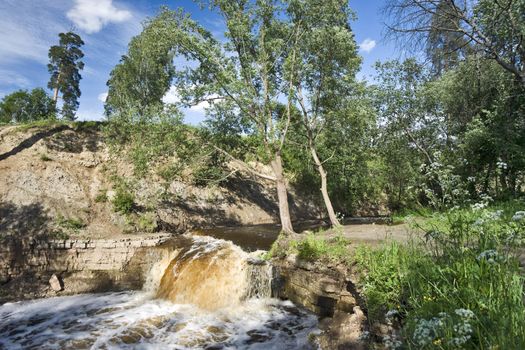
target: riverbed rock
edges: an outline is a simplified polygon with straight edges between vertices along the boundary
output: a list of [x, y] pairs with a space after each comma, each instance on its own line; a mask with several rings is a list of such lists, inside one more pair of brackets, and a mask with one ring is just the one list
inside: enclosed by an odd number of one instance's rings
[[55, 274], [53, 274], [49, 280], [49, 284], [52, 290], [56, 292], [62, 291], [63, 289], [63, 283], [59, 277]]
[[368, 326], [363, 303], [360, 293], [357, 287], [357, 278], [352, 268], [345, 265], [331, 265], [303, 261], [289, 254], [286, 258], [273, 260], [272, 263], [275, 271], [273, 291], [275, 296], [287, 299], [317, 314], [321, 319], [320, 325], [321, 333], [316, 337], [321, 349], [333, 350], [342, 349], [366, 349], [366, 344], [361, 339]]

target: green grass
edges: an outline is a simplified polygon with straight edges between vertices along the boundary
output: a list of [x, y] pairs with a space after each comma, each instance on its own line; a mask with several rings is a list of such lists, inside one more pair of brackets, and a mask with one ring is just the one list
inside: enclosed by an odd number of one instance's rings
[[308, 233], [305, 238], [293, 241], [290, 245], [290, 251], [297, 253], [298, 258], [311, 262], [320, 260], [343, 261], [349, 258], [348, 246], [350, 242], [344, 237], [339, 235], [334, 237], [328, 238], [321, 233], [313, 234], [315, 233]]
[[427, 233], [428, 242], [421, 246], [413, 244], [403, 246], [396, 243], [389, 243], [378, 249], [363, 247], [357, 249], [355, 259], [361, 271], [361, 285], [366, 300], [370, 321], [385, 321], [385, 314], [392, 310], [389, 315], [397, 314], [401, 318], [403, 343], [407, 349], [525, 349], [525, 328], [524, 279], [520, 272], [519, 265], [512, 252], [522, 246], [525, 233], [525, 219], [518, 219], [517, 212], [525, 209], [522, 202], [510, 202], [495, 205], [483, 210], [463, 209], [435, 214], [421, 225]]
[[349, 262], [350, 256], [348, 247], [351, 242], [340, 234], [333, 236], [327, 236], [323, 230], [316, 233], [308, 233], [297, 239], [287, 240], [281, 235], [279, 239], [273, 244], [269, 252], [265, 255], [264, 259], [277, 258], [282, 258], [290, 254], [296, 254], [299, 259], [310, 262], [321, 261], [329, 262], [327, 261]]
[[56, 223], [61, 227], [66, 229], [73, 230], [77, 231], [85, 227], [87, 225], [79, 218], [65, 218], [61, 216], [57, 216]]
[[127, 189], [121, 186], [117, 187], [115, 196], [112, 201], [113, 206], [115, 211], [120, 213], [127, 214], [131, 213], [133, 209], [135, 199], [133, 194]]
[[94, 200], [95, 200], [96, 203], [103, 203], [107, 202], [108, 199], [107, 194], [107, 190], [103, 189], [101, 190], [100, 190]]
[[427, 218], [433, 215], [432, 209], [421, 207], [416, 209], [406, 209], [393, 213], [391, 217], [392, 219], [392, 224], [395, 225], [412, 222], [412, 218]]
[[45, 162], [51, 161], [54, 159], [50, 158], [47, 154], [41, 154], [40, 159]]
[[29, 130], [33, 128], [40, 128], [38, 129], [54, 127], [60, 125], [67, 124], [71, 123], [70, 122], [58, 120], [53, 118], [49, 118], [51, 119], [46, 119], [20, 124], [17, 126], [16, 130], [19, 131], [25, 131]]

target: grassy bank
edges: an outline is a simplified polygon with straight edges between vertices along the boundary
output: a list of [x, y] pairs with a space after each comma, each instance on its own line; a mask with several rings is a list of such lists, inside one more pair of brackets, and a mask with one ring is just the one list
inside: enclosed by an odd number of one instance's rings
[[391, 325], [390, 334], [382, 339], [375, 339], [374, 344], [391, 349], [525, 349], [525, 329], [524, 278], [516, 257], [524, 245], [525, 233], [525, 203], [518, 201], [490, 205], [482, 205], [436, 213], [428, 213], [415, 219], [405, 218], [423, 234], [405, 244], [391, 241], [376, 247], [365, 245], [356, 246], [349, 237], [337, 232], [319, 232], [296, 236], [285, 244], [281, 241], [275, 244], [269, 255], [273, 257], [283, 257], [295, 253], [299, 259], [320, 263], [344, 263], [357, 268], [360, 275], [360, 285], [366, 304], [369, 321], [371, 325], [377, 322]]

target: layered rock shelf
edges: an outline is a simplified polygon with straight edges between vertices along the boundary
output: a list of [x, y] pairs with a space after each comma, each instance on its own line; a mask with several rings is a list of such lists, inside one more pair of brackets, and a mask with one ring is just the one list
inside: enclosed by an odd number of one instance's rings
[[103, 239], [99, 240], [83, 239], [50, 240], [28, 239], [21, 240], [10, 236], [4, 237], [0, 250], [0, 277], [1, 289], [0, 302], [56, 295], [57, 293], [50, 288], [49, 283], [51, 276], [55, 275], [64, 283], [64, 288], [58, 294], [65, 295], [87, 292], [98, 292], [142, 288], [147, 274], [152, 265], [175, 248], [174, 244], [166, 243], [172, 236], [168, 234], [150, 234], [114, 239]]
[[326, 265], [319, 263], [311, 263], [298, 259], [293, 254], [284, 259], [277, 259], [273, 261], [274, 269], [274, 295], [284, 299], [288, 299], [320, 316], [321, 320], [320, 325], [322, 332], [318, 337], [318, 342], [322, 349], [365, 349], [365, 343], [361, 340], [365, 331], [367, 331], [368, 325], [362, 298], [356, 285], [357, 277], [350, 267], [343, 265]]

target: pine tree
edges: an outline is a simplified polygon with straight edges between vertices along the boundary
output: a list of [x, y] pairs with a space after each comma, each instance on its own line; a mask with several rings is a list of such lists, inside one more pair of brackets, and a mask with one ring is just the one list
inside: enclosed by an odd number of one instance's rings
[[62, 110], [62, 114], [64, 118], [71, 120], [75, 120], [75, 113], [78, 108], [78, 99], [81, 94], [79, 83], [82, 77], [79, 72], [84, 68], [84, 63], [80, 60], [85, 56], [80, 48], [84, 43], [79, 35], [72, 32], [59, 33], [59, 45], [55, 45], [51, 47], [48, 54], [50, 61], [48, 65], [48, 69], [51, 75], [48, 87], [53, 90], [53, 101], [57, 104], [59, 93], [61, 93], [63, 101]]

